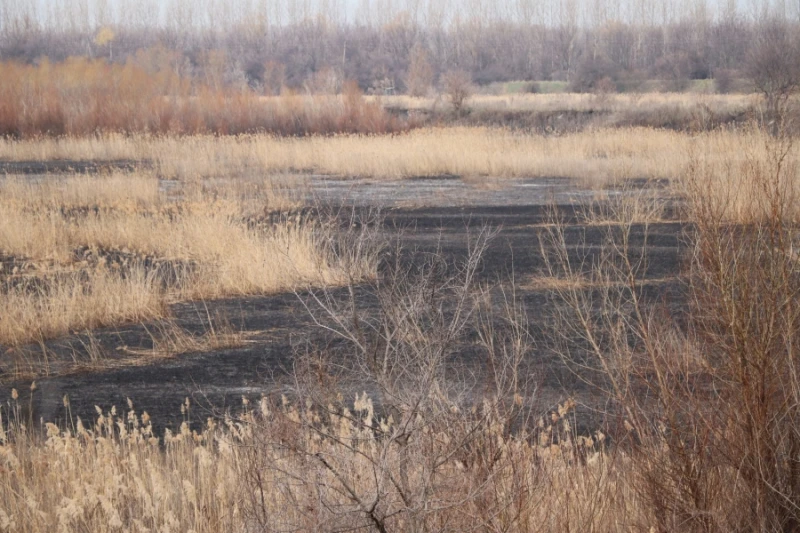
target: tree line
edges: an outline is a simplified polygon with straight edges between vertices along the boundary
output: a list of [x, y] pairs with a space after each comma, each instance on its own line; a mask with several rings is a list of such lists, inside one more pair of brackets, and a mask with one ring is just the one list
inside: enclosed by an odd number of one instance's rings
[[[691, 80], [715, 78], [721, 91], [731, 90], [734, 80], [746, 77], [760, 43], [767, 39], [788, 45], [791, 59], [800, 35], [799, 4], [790, 9], [788, 2], [756, 2], [747, 13], [738, 9], [736, 2], [722, 2], [713, 13], [704, 2], [675, 0], [661, 4], [640, 2], [560, 0], [549, 5], [521, 0], [494, 5], [480, 0], [462, 0], [465, 15], [437, 13], [434, 1], [385, 2], [384, 10], [395, 16], [347, 20], [332, 15], [344, 9], [338, 0], [301, 3], [304, 8], [275, 11], [275, 3], [245, 2], [235, 10], [210, 0], [197, 4], [174, 2], [153, 5], [150, 19], [133, 10], [128, 20], [119, 13], [121, 5], [95, 0], [53, 2], [65, 9], [57, 24], [55, 16], [23, 9], [24, 2], [6, 0], [0, 13], [0, 60], [37, 64], [45, 57], [56, 63], [77, 55], [123, 64], [144, 52], [167, 62], [169, 69], [182, 77], [211, 85], [278, 95], [285, 87], [312, 93], [339, 92], [346, 80], [354, 80], [363, 91], [426, 94], [432, 87], [441, 85], [450, 71], [465, 73], [477, 86], [516, 80], [551, 80], [569, 82], [572, 91], [641, 90], [648, 80], [660, 80], [662, 90], [683, 90]], [[380, 10], [379, 2], [363, 1], [361, 12]], [[215, 8], [220, 15], [218, 25], [212, 13]], [[84, 8], [66, 9], [79, 3]], [[331, 16], [324, 16], [323, 3]]]

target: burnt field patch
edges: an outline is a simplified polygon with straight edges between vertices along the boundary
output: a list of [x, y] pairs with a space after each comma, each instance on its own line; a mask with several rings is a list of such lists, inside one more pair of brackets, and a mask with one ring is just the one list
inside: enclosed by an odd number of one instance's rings
[[[208, 415], [218, 415], [229, 407], [239, 409], [243, 396], [255, 399], [288, 386], [299, 359], [318, 350], [339, 350], [346, 358], [346, 347], [324, 327], [329, 318], [309, 291], [177, 303], [170, 306], [170, 325], [199, 340], [223, 326], [229, 341], [222, 346], [186, 344], [178, 353], [159, 354], [156, 345], [170, 334], [162, 322], [156, 321], [121, 327], [104, 328], [7, 351], [4, 356], [4, 380], [0, 395], [16, 387], [33, 410], [34, 419], [65, 420], [69, 415], [92, 419], [96, 406], [124, 405], [128, 397], [134, 400], [139, 411], [147, 411], [160, 427], [173, 427], [182, 420], [179, 408], [187, 397], [193, 399], [195, 422], [202, 422]], [[610, 236], [608, 224], [586, 223], [586, 207], [575, 204], [553, 206], [539, 205], [396, 208], [384, 210], [377, 238], [385, 243], [379, 273], [393, 267], [409, 270], [435, 256], [441, 277], [468, 258], [476, 238], [483, 232], [493, 232], [474, 275], [477, 283], [490, 287], [494, 305], [500, 311], [510, 290], [529, 317], [529, 330], [535, 346], [525, 364], [539, 389], [538, 399], [544, 406], [557, 403], [568, 394], [581, 398], [582, 403], [594, 406], [593, 391], [578, 382], [547, 340], [558, 299], [542, 280], [551, 279], [545, 258], [548, 245], [542, 234], [559, 219], [574, 264], [589, 264], [604, 250]], [[664, 301], [674, 308], [681, 308], [678, 278], [681, 271], [684, 224], [664, 219], [660, 222], [632, 223], [628, 229], [631, 246], [646, 250], [648, 257], [641, 274], [645, 283], [642, 294], [653, 302]], [[464, 334], [451, 349], [448, 364], [454, 376], [460, 376], [477, 386], [486, 364], [475, 344], [477, 333]], [[354, 308], [361, 316], [373, 316], [382, 312], [374, 283], [358, 284]], [[31, 379], [13, 378], [15, 357], [35, 362], [47, 371], [36, 377], [36, 389], [28, 401]], [[331, 210], [347, 214], [340, 225], [345, 231], [354, 219], [368, 219], [370, 208]], [[347, 303], [352, 295], [345, 287], [324, 292], [328, 302]], [[346, 387], [353, 393], [370, 386], [351, 382]], [[69, 414], [61, 400], [69, 396]], [[587, 285], [583, 290], [590, 292], [598, 289]]]

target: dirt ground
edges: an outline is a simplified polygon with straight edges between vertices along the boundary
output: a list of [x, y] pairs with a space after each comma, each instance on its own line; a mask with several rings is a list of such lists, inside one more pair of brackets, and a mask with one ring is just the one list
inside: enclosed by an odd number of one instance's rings
[[[160, 427], [174, 427], [184, 419], [179, 407], [186, 397], [193, 399], [190, 420], [196, 424], [227, 409], [240, 407], [242, 396], [257, 398], [263, 393], [274, 391], [291, 370], [296, 352], [329, 342], [330, 336], [314, 324], [300, 294], [283, 294], [174, 304], [175, 322], [187, 330], [199, 333], [207, 329], [208, 316], [222, 316], [244, 339], [241, 346], [202, 353], [187, 353], [172, 357], [131, 357], [152, 348], [154, 324], [140, 324], [94, 331], [91, 341], [83, 334], [52, 340], [45, 347], [53, 362], [94, 345], [108, 355], [103, 364], [36, 380], [36, 389], [31, 397], [30, 380], [5, 379], [0, 382], [0, 398], [9, 398], [12, 387], [20, 390], [21, 404], [32, 407], [33, 420], [64, 422], [69, 415], [91, 421], [95, 415], [95, 406], [123, 408], [130, 397], [138, 412], [147, 411]], [[497, 286], [516, 280], [522, 302], [530, 318], [533, 336], [538, 340], [531, 364], [544, 406], [576, 395], [591, 404], [591, 391], [583, 390], [549, 349], [546, 342], [548, 309], [555, 304], [545, 289], [527, 282], [544, 268], [538, 234], [556, 209], [567, 225], [566, 236], [575, 253], [597, 253], [608, 230], [603, 224], [583, 225], [575, 215], [589, 199], [620, 193], [582, 190], [579, 184], [565, 180], [501, 180], [434, 177], [400, 181], [375, 181], [310, 177], [303, 190], [307, 200], [338, 214], [345, 226], [353, 214], [378, 209], [382, 212], [382, 237], [389, 243], [400, 243], [408, 258], [439, 250], [451, 266], [466, 255], [469, 238], [486, 225], [499, 230], [484, 258], [480, 274], [481, 280]], [[656, 281], [648, 287], [649, 297], [665, 299], [680, 308], [679, 285], [674, 279], [680, 272], [684, 226], [667, 209], [666, 220], [633, 227], [633, 242], [646, 244], [649, 259], [645, 277]], [[465, 368], [481, 366], [466, 349], [460, 362]], [[375, 303], [368, 294], [362, 300], [366, 310]], [[64, 396], [69, 396], [71, 413], [64, 408]]]

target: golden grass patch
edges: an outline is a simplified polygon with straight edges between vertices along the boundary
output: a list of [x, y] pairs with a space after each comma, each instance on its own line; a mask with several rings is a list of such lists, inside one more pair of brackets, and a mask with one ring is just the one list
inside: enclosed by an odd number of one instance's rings
[[[0, 272], [7, 288], [0, 292], [0, 344], [17, 344], [83, 329], [163, 316], [168, 302], [184, 299], [201, 299], [235, 295], [276, 292], [307, 284], [319, 285], [339, 283], [345, 275], [323, 243], [320, 230], [301, 224], [291, 225], [271, 222], [270, 213], [296, 204], [277, 194], [269, 182], [232, 180], [193, 182], [162, 190], [156, 177], [143, 173], [42, 179], [10, 178], [0, 182], [0, 252], [37, 268], [20, 272]], [[370, 265], [358, 265], [359, 274], [370, 275]]]
[[[368, 528], [363, 524], [375, 523], [351, 499], [364, 497], [382, 504], [375, 517], [386, 531], [406, 531], [414, 524], [447, 523], [451, 530], [465, 531], [478, 523], [512, 532], [577, 530], [589, 527], [596, 531], [627, 530], [647, 520], [635, 491], [624, 477], [628, 461], [599, 451], [600, 445], [592, 437], [558, 442], [544, 431], [536, 440], [504, 435], [501, 426], [492, 426], [475, 439], [477, 448], [441, 460], [432, 476], [427, 462], [456, 438], [457, 432], [449, 428], [429, 428], [426, 448], [415, 445], [410, 452], [394, 440], [385, 440], [363, 421], [359, 410], [332, 413], [328, 422], [318, 421], [318, 432], [303, 429], [309, 409], [261, 401], [236, 419], [212, 420], [194, 432], [187, 423], [159, 438], [147, 413], [136, 413], [130, 400], [128, 411], [100, 410], [94, 425], [79, 421], [67, 430], [48, 423], [39, 436], [25, 430], [18, 401], [12, 399], [0, 439], [0, 531], [83, 530], [97, 532], [194, 531], [198, 533], [262, 530], [327, 531]], [[440, 504], [417, 511], [426, 502], [402, 501], [392, 486], [426, 487], [427, 496]], [[489, 464], [464, 462], [489, 452], [494, 459]], [[189, 399], [180, 407], [185, 418], [191, 417]], [[380, 427], [384, 432], [395, 425], [384, 421]], [[586, 458], [583, 464], [575, 460], [579, 455]]]
[[605, 184], [633, 178], [676, 179], [685, 171], [693, 150], [709, 161], [741, 161], [741, 146], [760, 142], [760, 135], [747, 129], [690, 134], [647, 128], [611, 128], [554, 136], [531, 134], [502, 129], [457, 127], [423, 129], [396, 135], [348, 135], [289, 138], [261, 135], [226, 137], [203, 136], [181, 137], [130, 137], [111, 135], [95, 138], [49, 138], [30, 141], [0, 140], [0, 160], [22, 161], [63, 159], [100, 160], [129, 159], [149, 161], [157, 175], [168, 178], [186, 178], [240, 176], [260, 176], [300, 172], [375, 178], [396, 178], [445, 175], [467, 176], [473, 181], [482, 177], [564, 177], [582, 180], [587, 184]]
[[605, 182], [632, 177], [669, 178], [678, 174], [693, 137], [679, 133], [641, 128], [600, 130], [560, 136], [531, 135], [503, 129], [479, 128], [430, 128], [392, 136], [344, 135], [329, 137], [284, 138], [265, 135], [229, 137], [196, 136], [192, 137], [127, 137], [111, 135], [98, 139], [69, 138], [28, 141], [0, 141], [0, 159], [17, 161], [67, 159], [99, 160], [120, 159], [150, 160], [156, 173], [163, 177], [189, 178], [206, 176], [259, 175], [300, 171], [349, 176], [380, 178], [396, 178], [450, 174], [473, 176], [509, 177], [566, 177]]
[[[527, 279], [522, 281], [521, 287], [527, 290], [555, 292], [597, 289], [617, 287], [623, 286], [625, 282], [592, 279], [590, 276], [583, 276], [577, 275], [570, 277], [562, 277], [547, 275], [540, 275], [536, 276], [532, 276]], [[677, 278], [663, 278], [661, 279], [649, 279], [637, 281], [637, 286], [656, 285], [670, 282]]]
[[16, 345], [57, 336], [76, 329], [87, 329], [118, 324], [124, 322], [145, 320], [165, 315], [166, 310], [164, 293], [156, 277], [136, 268], [123, 277], [104, 270], [78, 272], [39, 283], [35, 280], [4, 290], [0, 290], [0, 307], [2, 314], [0, 321], [0, 344]]
[[679, 192], [696, 207], [702, 207], [706, 215], [719, 221], [743, 223], [752, 223], [771, 215], [777, 198], [783, 198], [791, 210], [782, 214], [792, 221], [800, 220], [800, 165], [798, 161], [800, 150], [792, 138], [784, 136], [774, 137], [754, 129], [738, 135], [703, 136], [687, 152], [685, 170], [677, 183]]

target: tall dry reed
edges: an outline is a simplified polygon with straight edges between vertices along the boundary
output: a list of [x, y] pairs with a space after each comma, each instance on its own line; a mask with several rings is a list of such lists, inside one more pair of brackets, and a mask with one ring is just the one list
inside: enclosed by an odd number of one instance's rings
[[364, 101], [356, 86], [348, 85], [348, 91], [340, 97], [302, 97], [291, 93], [275, 98], [261, 97], [249, 90], [224, 89], [199, 83], [180, 76], [167, 57], [155, 62], [145, 54], [130, 58], [124, 65], [82, 58], [71, 58], [62, 63], [51, 63], [44, 59], [38, 66], [9, 61], [0, 63], [0, 135], [21, 138], [68, 135], [92, 135], [102, 132], [169, 134], [195, 134], [199, 133], [232, 134], [261, 131], [289, 135], [327, 134], [341, 132], [386, 133], [404, 128], [401, 122], [387, 114], [381, 105]]

